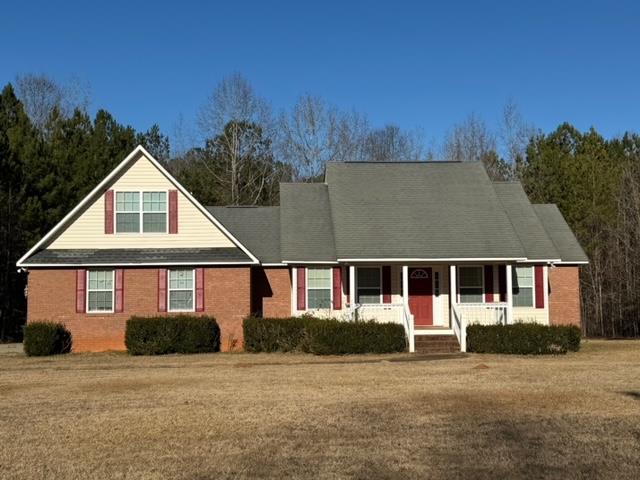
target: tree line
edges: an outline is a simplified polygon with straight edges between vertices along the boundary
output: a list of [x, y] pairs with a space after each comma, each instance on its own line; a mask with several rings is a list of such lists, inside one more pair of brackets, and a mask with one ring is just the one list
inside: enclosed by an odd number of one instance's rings
[[482, 161], [494, 180], [520, 180], [534, 203], [557, 203], [592, 261], [580, 271], [585, 334], [601, 336], [640, 336], [640, 270], [640, 138], [633, 132], [607, 140], [593, 129], [582, 133], [569, 124], [562, 124], [554, 132], [544, 133], [523, 119], [513, 101], [507, 103], [497, 129], [491, 129], [476, 113], [450, 128], [440, 144], [427, 146], [420, 130], [404, 130], [391, 123], [374, 129], [364, 114], [353, 110], [343, 110], [315, 95], [302, 94], [290, 110], [275, 113], [268, 101], [258, 95], [247, 80], [237, 73], [224, 78], [213, 90], [198, 112], [195, 130], [175, 133], [173, 149], [167, 136], [156, 124], [143, 132], [118, 122], [107, 110], [100, 110], [92, 117], [88, 112], [90, 97], [89, 88], [76, 80], [61, 84], [46, 75], [27, 74], [4, 86], [0, 99], [0, 339], [19, 338], [26, 314], [26, 274], [16, 270], [15, 262], [139, 144], [143, 145], [190, 191], [205, 205], [277, 205], [280, 181], [320, 182], [327, 161], [404, 161], [435, 160]]

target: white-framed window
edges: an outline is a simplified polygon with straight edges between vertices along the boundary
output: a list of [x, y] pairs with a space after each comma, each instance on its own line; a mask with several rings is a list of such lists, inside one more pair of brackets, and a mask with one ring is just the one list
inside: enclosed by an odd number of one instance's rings
[[168, 216], [167, 209], [167, 192], [143, 192], [142, 214], [143, 218], [142, 223], [142, 231], [145, 233], [167, 233], [167, 220]]
[[321, 268], [317, 267], [307, 268], [307, 309], [327, 309], [331, 308], [332, 302], [332, 269], [328, 267]]
[[115, 211], [115, 229], [116, 233], [140, 233], [140, 192], [116, 192]]
[[357, 267], [357, 298], [356, 302], [360, 304], [378, 304], [382, 303], [382, 290], [381, 267]]
[[194, 311], [195, 299], [195, 269], [169, 269], [167, 294], [168, 298], [168, 310], [173, 312], [188, 311]]
[[458, 282], [460, 303], [484, 303], [484, 283], [483, 266], [462, 266], [458, 268]]
[[143, 192], [135, 191], [117, 191], [115, 201], [115, 233], [166, 233], [168, 229], [168, 214], [167, 191], [147, 191]]
[[87, 313], [110, 313], [114, 311], [114, 270], [87, 270]]
[[535, 285], [534, 268], [530, 266], [520, 267], [513, 266], [512, 269], [512, 283], [513, 305], [515, 307], [534, 307], [534, 289]]

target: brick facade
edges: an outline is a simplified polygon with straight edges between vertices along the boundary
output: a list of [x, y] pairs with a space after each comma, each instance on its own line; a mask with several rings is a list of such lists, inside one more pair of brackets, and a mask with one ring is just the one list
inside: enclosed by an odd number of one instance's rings
[[[73, 350], [77, 352], [86, 351], [123, 350], [125, 325], [128, 318], [134, 315], [146, 316], [158, 315], [158, 270], [154, 268], [129, 268], [124, 270], [124, 313], [96, 314], [76, 313], [75, 297], [76, 293], [76, 269], [30, 269], [28, 279], [28, 321], [49, 320], [64, 323], [73, 335]], [[215, 316], [221, 330], [221, 347], [223, 351], [242, 349], [242, 321], [250, 312], [250, 267], [218, 267], [205, 269], [205, 308], [203, 314]]]
[[252, 313], [269, 318], [279, 318], [288, 317], [292, 315], [291, 296], [291, 290], [292, 286], [291, 275], [291, 269], [287, 267], [252, 267]]
[[572, 325], [581, 326], [581, 304], [579, 274], [579, 267], [573, 266], [557, 266], [553, 268], [549, 268], [549, 314], [550, 324], [555, 325]]

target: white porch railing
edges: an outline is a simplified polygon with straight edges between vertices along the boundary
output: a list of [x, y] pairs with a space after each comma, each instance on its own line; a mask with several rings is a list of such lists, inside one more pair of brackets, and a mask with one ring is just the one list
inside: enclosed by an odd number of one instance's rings
[[459, 309], [462, 316], [467, 325], [472, 324], [493, 325], [500, 324], [504, 325], [507, 324], [507, 313], [508, 305], [506, 302], [502, 303], [465, 303], [456, 305]]
[[380, 322], [398, 323], [404, 326], [408, 341], [409, 352], [415, 352], [413, 316], [403, 304], [355, 304], [352, 309], [352, 319], [365, 320], [373, 320]]
[[405, 330], [407, 335], [409, 351], [411, 353], [415, 353], [415, 345], [414, 322], [414, 315], [410, 313], [410, 311], [407, 305], [403, 305], [403, 317], [405, 324]]
[[466, 352], [466, 323], [457, 305], [453, 304], [451, 309], [453, 316], [451, 324], [454, 332], [459, 342], [462, 352]]
[[354, 307], [355, 319], [362, 320], [375, 320], [381, 322], [387, 322], [403, 324], [404, 323], [403, 312], [403, 304], [356, 304]]
[[500, 324], [506, 325], [508, 321], [508, 303], [501, 303], [483, 304], [485, 303], [471, 304], [466, 303], [464, 304], [456, 304], [452, 305], [452, 312], [453, 316], [452, 327], [461, 347], [461, 351], [467, 352], [466, 337], [467, 326], [471, 324], [493, 325]]

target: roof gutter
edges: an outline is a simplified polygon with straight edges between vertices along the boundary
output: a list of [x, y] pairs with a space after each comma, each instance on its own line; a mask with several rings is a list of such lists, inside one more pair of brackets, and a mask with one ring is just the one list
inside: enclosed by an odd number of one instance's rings
[[497, 257], [491, 258], [484, 258], [478, 257], [480, 258], [339, 258], [338, 262], [354, 263], [359, 262], [446, 262], [444, 261], [453, 262], [505, 262], [509, 261], [514, 262], [526, 262], [528, 259], [524, 257], [510, 258], [501, 258]]
[[57, 263], [49, 263], [27, 264], [22, 265], [19, 267], [24, 269], [31, 268], [40, 268], [47, 267], [51, 268], [62, 267], [118, 267], [127, 266], [134, 267], [157, 266], [191, 266], [196, 265], [211, 266], [216, 265], [220, 266], [247, 265], [256, 265], [258, 262], [212, 262], [192, 261], [190, 262], [139, 262], [95, 263], [73, 263], [69, 264]]

